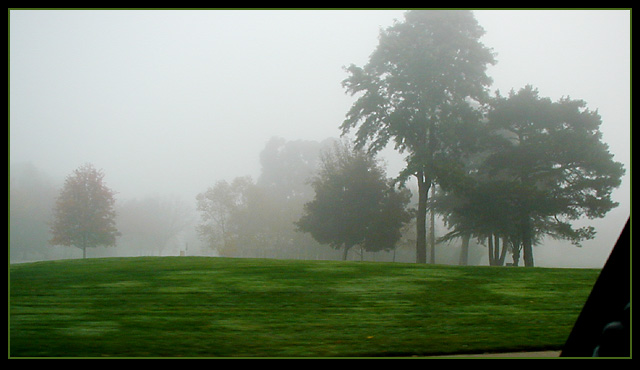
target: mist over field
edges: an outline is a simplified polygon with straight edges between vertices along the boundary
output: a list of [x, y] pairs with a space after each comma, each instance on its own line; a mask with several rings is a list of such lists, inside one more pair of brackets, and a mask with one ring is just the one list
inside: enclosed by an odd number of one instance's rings
[[[106, 184], [115, 191], [122, 238], [116, 248], [97, 248], [90, 256], [191, 255], [218, 255], [197, 236], [196, 196], [219, 182], [249, 176], [252, 182], [266, 189], [289, 175], [301, 185], [313, 174], [295, 168], [294, 163], [310, 163], [326, 144], [342, 136], [339, 128], [356, 97], [346, 94], [341, 82], [347, 77], [346, 65], [364, 65], [378, 43], [379, 31], [403, 19], [404, 10], [10, 10], [9, 64], [9, 139], [11, 242], [11, 262], [53, 258], [79, 258], [76, 248], [46, 246], [51, 209], [66, 176], [87, 162], [104, 171]], [[603, 140], [626, 171], [611, 199], [620, 204], [601, 219], [577, 221], [577, 225], [593, 225], [598, 235], [578, 248], [567, 241], [547, 240], [533, 248], [537, 267], [602, 267], [630, 213], [630, 143], [630, 10], [499, 11], [484, 10], [472, 12], [486, 32], [480, 41], [495, 52], [497, 63], [486, 71], [493, 80], [490, 90], [505, 94], [531, 83], [543, 97], [581, 99], [601, 116]], [[303, 253], [292, 249], [281, 252], [284, 258], [339, 259], [339, 253], [325, 246], [313, 246]], [[390, 146], [380, 153], [389, 177], [396, 177], [404, 165], [404, 158]], [[415, 253], [410, 240], [404, 241], [409, 247], [399, 249], [397, 255], [364, 255], [364, 260], [411, 261]], [[438, 245], [436, 262], [456, 263], [456, 241]], [[486, 264], [486, 247], [473, 244], [469, 264]], [[297, 219], [297, 212], [282, 212], [282, 222], [271, 227], [272, 231]], [[291, 237], [280, 244], [313, 245], [309, 236]], [[300, 206], [312, 198], [307, 188], [296, 189]], [[436, 234], [447, 233], [441, 221], [436, 221]], [[302, 160], [277, 167], [296, 154]], [[15, 243], [25, 243], [35, 247], [16, 249]], [[412, 178], [406, 185], [412, 190], [417, 186]]]

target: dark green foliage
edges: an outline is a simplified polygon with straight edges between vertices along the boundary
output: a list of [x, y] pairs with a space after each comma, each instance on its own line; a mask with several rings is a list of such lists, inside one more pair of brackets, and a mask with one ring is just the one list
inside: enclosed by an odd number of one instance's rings
[[611, 200], [611, 191], [619, 186], [624, 170], [622, 164], [614, 161], [607, 145], [602, 142], [602, 134], [599, 130], [601, 119], [597, 112], [588, 110], [584, 101], [564, 98], [556, 102], [538, 96], [538, 91], [528, 86], [516, 93], [512, 92], [507, 98], [498, 96], [489, 115], [489, 124], [498, 132], [503, 132], [501, 146], [485, 161], [489, 171], [511, 183], [513, 192], [521, 211], [519, 219], [524, 223], [529, 219], [532, 238], [545, 234], [578, 242], [583, 239], [592, 237], [593, 229], [573, 229], [569, 222], [584, 215], [589, 218], [602, 217], [617, 204]]
[[310, 233], [319, 243], [328, 244], [337, 249], [344, 249], [343, 258], [346, 259], [348, 250], [357, 245], [368, 251], [392, 250], [401, 236], [400, 228], [410, 219], [410, 214], [406, 209], [411, 194], [405, 189], [396, 190], [386, 177], [383, 168], [378, 164], [373, 156], [345, 144], [335, 146], [333, 151], [326, 153], [322, 158], [319, 172], [312, 182], [316, 197], [304, 207], [304, 214], [297, 223], [299, 230]]
[[583, 240], [592, 238], [596, 232], [592, 227], [574, 228], [571, 222], [585, 216], [589, 218], [602, 217], [617, 204], [611, 200], [611, 191], [619, 186], [624, 169], [621, 163], [615, 162], [599, 130], [601, 120], [597, 112], [587, 109], [584, 101], [563, 98], [556, 102], [538, 96], [538, 91], [529, 85], [517, 92], [512, 91], [507, 98], [498, 94], [492, 103], [483, 135], [479, 136], [484, 143], [467, 164], [467, 181], [451, 193], [440, 197], [438, 209], [447, 215], [447, 221], [455, 230], [450, 235], [471, 234], [479, 237], [498, 236], [510, 242], [514, 256], [522, 249], [526, 266], [533, 266], [532, 245], [546, 235], [556, 238], [569, 240], [578, 245]]

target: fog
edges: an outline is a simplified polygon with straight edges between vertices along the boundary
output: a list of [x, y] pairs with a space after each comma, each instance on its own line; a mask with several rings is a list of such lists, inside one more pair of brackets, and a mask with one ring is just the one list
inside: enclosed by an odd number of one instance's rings
[[[104, 171], [107, 185], [116, 192], [119, 203], [138, 198], [171, 196], [195, 207], [195, 196], [219, 181], [247, 175], [256, 178], [260, 175], [260, 153], [271, 138], [320, 141], [340, 135], [339, 126], [355, 98], [345, 94], [340, 82], [348, 75], [342, 68], [350, 64], [364, 65], [377, 44], [379, 31], [404, 18], [401, 10], [10, 10], [10, 66], [9, 165], [29, 163], [50, 176], [58, 187], [74, 169], [88, 162]], [[630, 213], [630, 10], [501, 11], [485, 10], [473, 12], [486, 33], [481, 41], [496, 52], [497, 64], [487, 71], [493, 79], [492, 91], [499, 90], [504, 94], [530, 84], [538, 88], [541, 96], [556, 100], [563, 96], [585, 100], [589, 109], [597, 109], [603, 120], [601, 129], [615, 160], [623, 163], [627, 171], [613, 198], [621, 204], [603, 219], [584, 222], [596, 226], [597, 237], [577, 248], [568, 243], [552, 241], [534, 249], [537, 266], [601, 267]], [[390, 150], [384, 151], [389, 176], [395, 176], [403, 166], [402, 157]]]

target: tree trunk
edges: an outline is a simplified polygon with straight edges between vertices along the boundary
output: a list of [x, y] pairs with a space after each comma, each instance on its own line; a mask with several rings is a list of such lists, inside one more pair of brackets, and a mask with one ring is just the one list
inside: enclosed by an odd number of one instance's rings
[[416, 263], [426, 263], [426, 218], [427, 208], [428, 192], [430, 185], [430, 181], [428, 184], [425, 180], [423, 172], [418, 172], [416, 175], [418, 182], [418, 192], [419, 196], [418, 203], [418, 208], [416, 218], [416, 229], [417, 233], [416, 238]]
[[523, 220], [522, 227], [523, 227], [522, 232], [522, 236], [523, 258], [525, 267], [534, 267], [534, 263], [532, 245], [532, 227], [530, 218], [526, 215]]
[[460, 251], [459, 265], [468, 265], [468, 261], [469, 243], [471, 235], [469, 234], [465, 234], [462, 238], [461, 253]]
[[531, 238], [527, 238], [523, 240], [523, 254], [524, 266], [527, 267], [534, 267], [534, 263], [532, 246], [532, 242]]
[[489, 259], [489, 265], [491, 266], [495, 266], [496, 264], [494, 247], [494, 243], [491, 235], [490, 234], [487, 238], [488, 253]]
[[[429, 263], [435, 264], [435, 213], [433, 207], [431, 207], [430, 212], [430, 219], [429, 240], [430, 254]], [[431, 196], [433, 200], [435, 193], [435, 185], [431, 184]]]
[[519, 265], [520, 253], [520, 241], [518, 240], [513, 240], [512, 243], [512, 257], [513, 261], [512, 265], [514, 266], [518, 266]]
[[345, 245], [344, 248], [342, 258], [343, 261], [346, 261], [347, 259], [348, 252], [351, 247], [352, 246], [349, 246]]
[[499, 266], [503, 266], [505, 262], [506, 255], [508, 247], [507, 246], [507, 241], [506, 237], [503, 237], [502, 246], [503, 244], [502, 250], [500, 253], [499, 259], [498, 264], [499, 262]]
[[492, 237], [490, 234], [489, 238], [493, 237], [494, 253], [494, 261], [495, 265], [501, 265], [500, 262], [500, 239], [498, 235], [494, 234]]
[[493, 266], [503, 266], [506, 255], [507, 247], [507, 243], [503, 238], [502, 249], [500, 249], [500, 239], [499, 235], [495, 234], [488, 236], [489, 253], [490, 265]]

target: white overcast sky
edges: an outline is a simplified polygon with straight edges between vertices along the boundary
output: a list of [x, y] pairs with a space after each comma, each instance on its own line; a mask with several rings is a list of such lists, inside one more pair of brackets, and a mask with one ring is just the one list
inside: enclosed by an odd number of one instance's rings
[[[340, 135], [339, 126], [353, 101], [340, 85], [346, 74], [342, 67], [353, 63], [362, 67], [377, 44], [379, 31], [404, 18], [401, 10], [10, 10], [10, 164], [29, 162], [59, 181], [87, 161], [104, 170], [107, 183], [122, 199], [152, 195], [177, 195], [189, 202], [217, 181], [245, 175], [259, 176], [259, 154], [270, 137], [279, 136], [289, 140], [319, 140]], [[495, 51], [498, 63], [488, 71], [494, 82], [492, 89], [504, 93], [530, 84], [538, 88], [541, 95], [556, 100], [563, 96], [585, 100], [590, 109], [597, 109], [603, 118], [602, 132], [616, 160], [625, 164], [627, 171], [622, 187], [614, 193], [621, 206], [610, 213], [612, 235], [619, 232], [630, 211], [630, 10], [484, 10], [473, 12], [486, 33], [481, 42]], [[390, 158], [389, 176], [401, 168], [397, 158]]]

